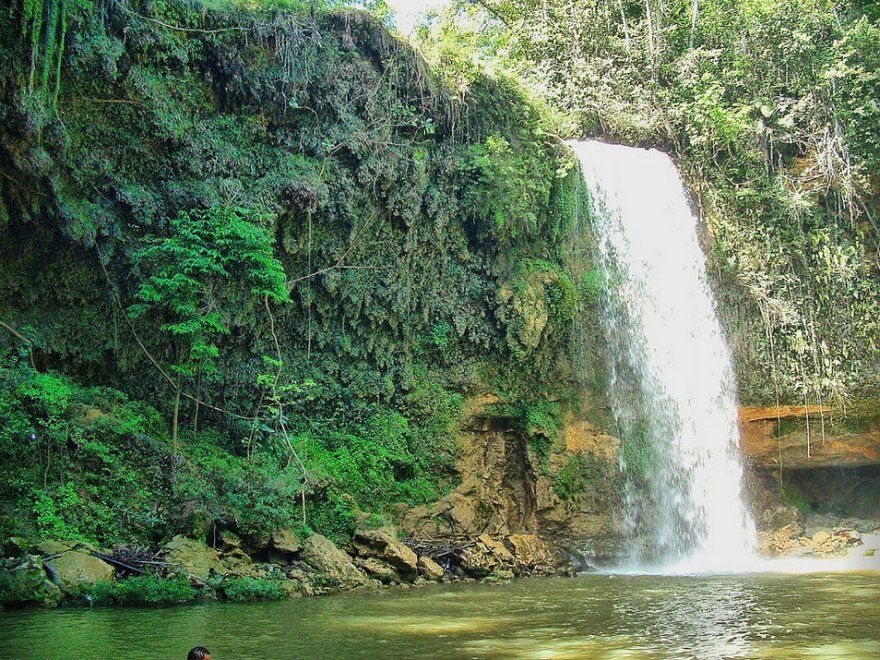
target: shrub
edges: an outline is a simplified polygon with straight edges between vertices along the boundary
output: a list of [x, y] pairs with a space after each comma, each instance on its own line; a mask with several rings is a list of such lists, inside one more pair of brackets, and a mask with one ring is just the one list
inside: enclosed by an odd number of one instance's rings
[[93, 603], [98, 604], [140, 605], [158, 606], [181, 604], [194, 601], [199, 596], [199, 591], [184, 578], [165, 579], [157, 576], [149, 576], [130, 577], [119, 582], [105, 582], [94, 585], [91, 589], [80, 593], [83, 597], [90, 596]]
[[228, 600], [236, 602], [267, 600], [278, 600], [286, 598], [288, 594], [284, 587], [279, 581], [259, 579], [250, 577], [239, 577], [237, 578], [228, 578], [222, 582], [221, 587], [222, 594]]

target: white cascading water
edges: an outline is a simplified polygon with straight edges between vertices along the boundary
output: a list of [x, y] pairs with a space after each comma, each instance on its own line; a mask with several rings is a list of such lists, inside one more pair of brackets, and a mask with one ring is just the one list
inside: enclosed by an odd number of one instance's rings
[[591, 141], [571, 143], [587, 181], [601, 267], [606, 281], [601, 320], [607, 345], [610, 403], [625, 447], [619, 452], [627, 483], [624, 506], [626, 521], [634, 546], [630, 570], [678, 573], [745, 570], [753, 563], [755, 528], [742, 496], [735, 384], [730, 357], [707, 280], [704, 255], [697, 238], [698, 222], [688, 203], [685, 187], [671, 159], [665, 153]]

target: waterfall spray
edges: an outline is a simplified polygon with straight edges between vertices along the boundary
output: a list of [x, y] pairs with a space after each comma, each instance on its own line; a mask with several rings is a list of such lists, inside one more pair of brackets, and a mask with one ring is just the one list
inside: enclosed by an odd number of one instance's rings
[[583, 170], [590, 194], [593, 222], [598, 241], [599, 260], [607, 282], [600, 316], [607, 347], [610, 401], [622, 442], [620, 458], [625, 477], [625, 522], [634, 546], [630, 569], [672, 572], [696, 572], [740, 569], [752, 562], [755, 528], [742, 498], [735, 382], [730, 357], [707, 280], [704, 256], [697, 237], [698, 220], [689, 206], [684, 185], [671, 159], [661, 152], [587, 141], [571, 144]]

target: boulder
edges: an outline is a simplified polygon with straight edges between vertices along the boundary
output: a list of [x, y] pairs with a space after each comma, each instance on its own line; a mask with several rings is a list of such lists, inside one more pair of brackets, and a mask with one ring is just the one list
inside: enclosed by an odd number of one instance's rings
[[204, 580], [215, 575], [221, 575], [225, 572], [225, 568], [217, 551], [207, 546], [203, 542], [180, 535], [176, 535], [164, 547], [166, 551], [165, 561], [173, 565], [173, 569]]
[[467, 573], [476, 578], [481, 578], [500, 571], [512, 570], [515, 562], [514, 557], [501, 541], [484, 534], [477, 538], [474, 544], [464, 549], [461, 555], [461, 566]]
[[109, 564], [89, 554], [75, 550], [61, 553], [60, 556], [44, 562], [45, 567], [49, 572], [54, 582], [60, 586], [63, 591], [71, 591], [85, 587], [90, 587], [98, 583], [113, 581], [115, 574], [115, 569]]
[[287, 529], [276, 530], [272, 535], [271, 542], [272, 547], [281, 553], [293, 555], [301, 551], [303, 546], [302, 540], [292, 531]]
[[229, 550], [241, 547], [242, 542], [239, 536], [230, 530], [223, 530], [220, 534], [219, 538], [224, 548]]
[[418, 557], [411, 549], [397, 539], [393, 532], [386, 530], [379, 529], [375, 530], [358, 530], [355, 536], [354, 545], [360, 557], [377, 559], [387, 564], [404, 579], [409, 580], [415, 579], [418, 574]]
[[251, 557], [240, 548], [234, 548], [228, 552], [223, 553], [222, 558], [222, 562], [223, 574], [232, 573], [240, 575], [250, 575], [253, 569], [253, 563]]
[[399, 584], [403, 582], [401, 578], [390, 565], [382, 561], [372, 557], [366, 558], [359, 557], [354, 560], [356, 565], [372, 577], [387, 585]]
[[34, 555], [26, 555], [15, 559], [0, 559], [0, 604], [9, 606], [38, 605], [49, 607], [56, 607], [61, 601], [61, 591], [57, 585], [48, 580], [39, 557]]
[[35, 546], [37, 551], [44, 556], [49, 556], [63, 553], [72, 550], [77, 549], [77, 543], [72, 541], [45, 540], [41, 541]]
[[368, 581], [365, 575], [353, 564], [350, 556], [325, 537], [318, 534], [313, 534], [304, 541], [300, 559], [318, 572], [323, 580], [332, 582], [337, 586], [343, 588], [352, 588], [367, 585]]
[[443, 567], [426, 555], [423, 555], [418, 558], [417, 566], [419, 575], [426, 580], [436, 582], [441, 581], [445, 574]]
[[551, 573], [560, 563], [558, 557], [549, 544], [534, 534], [515, 534], [507, 537], [507, 543], [512, 547], [517, 573], [521, 575], [526, 575], [534, 573]]

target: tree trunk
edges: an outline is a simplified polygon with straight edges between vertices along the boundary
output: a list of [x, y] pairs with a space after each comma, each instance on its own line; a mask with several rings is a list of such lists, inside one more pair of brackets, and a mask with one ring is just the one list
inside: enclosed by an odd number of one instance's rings
[[178, 455], [178, 432], [179, 412], [182, 386], [180, 378], [178, 379], [175, 396], [175, 400], [173, 416], [172, 439], [172, 452], [174, 455]]

